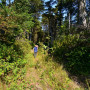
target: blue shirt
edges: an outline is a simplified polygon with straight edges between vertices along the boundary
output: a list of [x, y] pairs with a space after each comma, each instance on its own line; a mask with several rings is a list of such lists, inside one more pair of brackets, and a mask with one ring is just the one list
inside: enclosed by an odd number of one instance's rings
[[38, 48], [36, 47], [34, 47], [34, 52], [37, 52], [38, 50]]

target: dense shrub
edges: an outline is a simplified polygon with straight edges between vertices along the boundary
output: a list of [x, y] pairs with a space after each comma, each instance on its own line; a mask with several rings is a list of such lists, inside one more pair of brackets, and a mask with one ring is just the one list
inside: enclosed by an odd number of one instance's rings
[[89, 70], [90, 60], [89, 62], [90, 58], [90, 54], [89, 51], [90, 51], [88, 47], [79, 47], [75, 48], [68, 53], [66, 53], [68, 63], [67, 66], [68, 68], [69, 66], [68, 70], [71, 71], [72, 71], [72, 73], [78, 74], [76, 73], [83, 75], [89, 75], [90, 71]]
[[[17, 40], [16, 41], [13, 45], [8, 45], [1, 43], [0, 44], [0, 77], [1, 77], [8, 74], [9, 71], [13, 73], [14, 73], [14, 71], [18, 68], [24, 67], [27, 62], [28, 61], [24, 59], [25, 54], [28, 53], [28, 49], [30, 49], [30, 45], [28, 41], [23, 39], [19, 40], [21, 39]], [[19, 69], [18, 70], [19, 72]]]
[[20, 38], [22, 39], [17, 39], [14, 44], [14, 46], [16, 50], [18, 53], [19, 54], [23, 54], [24, 55], [30, 51], [31, 50], [30, 41], [26, 39]]
[[79, 74], [80, 75], [89, 75], [90, 73], [89, 67], [90, 63], [90, 51], [89, 53], [90, 49], [90, 44], [89, 46], [90, 40], [85, 38], [82, 39], [79, 34], [74, 34], [76, 35], [66, 35], [68, 36], [64, 35], [60, 36], [60, 37], [59, 41], [56, 41], [54, 45], [54, 56], [57, 56], [58, 57], [58, 61], [64, 63], [65, 68], [70, 72], [77, 75]]

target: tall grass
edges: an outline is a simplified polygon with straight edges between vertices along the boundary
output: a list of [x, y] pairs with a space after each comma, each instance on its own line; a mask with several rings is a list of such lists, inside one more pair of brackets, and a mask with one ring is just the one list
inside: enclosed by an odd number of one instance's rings
[[49, 54], [42, 54], [42, 52], [39, 52], [39, 54], [37, 58], [38, 58], [38, 62], [36, 64], [36, 66], [35, 66], [39, 73], [38, 72], [40, 79], [39, 83], [40, 81], [41, 85], [42, 83], [43, 89], [47, 90], [45, 89], [50, 88], [54, 90], [84, 90], [81, 86], [76, 83], [78, 82], [75, 82], [69, 78], [68, 74], [63, 67], [63, 65], [59, 64], [53, 60], [56, 59], [47, 55]]

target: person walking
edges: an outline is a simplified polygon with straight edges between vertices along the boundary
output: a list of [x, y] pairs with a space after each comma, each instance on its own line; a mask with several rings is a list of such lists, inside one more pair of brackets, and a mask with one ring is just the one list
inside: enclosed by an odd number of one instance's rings
[[38, 45], [35, 45], [34, 50], [34, 58], [36, 58], [38, 50]]

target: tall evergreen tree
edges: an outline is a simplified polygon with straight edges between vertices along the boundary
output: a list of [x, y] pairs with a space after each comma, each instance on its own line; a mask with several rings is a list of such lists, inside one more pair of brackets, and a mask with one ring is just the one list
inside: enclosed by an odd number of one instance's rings
[[43, 16], [48, 18], [48, 29], [50, 30], [48, 30], [50, 38], [49, 46], [50, 48], [53, 44], [54, 38], [55, 35], [54, 32], [55, 28], [54, 30], [55, 23], [54, 19], [55, 20], [53, 8], [53, 4], [56, 2], [54, 0], [50, 0], [50, 1], [45, 2], [45, 9], [46, 7], [45, 12], [43, 15]]

